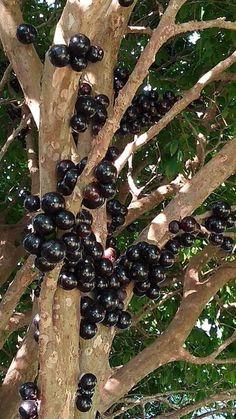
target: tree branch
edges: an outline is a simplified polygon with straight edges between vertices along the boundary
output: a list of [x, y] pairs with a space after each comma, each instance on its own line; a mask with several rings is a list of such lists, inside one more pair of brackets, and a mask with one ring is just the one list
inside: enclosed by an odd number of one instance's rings
[[236, 30], [236, 22], [226, 21], [224, 17], [220, 18], [214, 19], [213, 20], [203, 21], [191, 21], [184, 23], [176, 25], [176, 34], [180, 34], [188, 32], [199, 31], [211, 28], [218, 28], [232, 30]]
[[193, 101], [200, 97], [201, 92], [205, 86], [214, 80], [224, 71], [236, 62], [236, 51], [224, 60], [219, 63], [199, 79], [197, 83], [190, 89], [183, 94], [182, 97], [158, 123], [153, 126], [146, 132], [137, 137], [134, 141], [128, 144], [123, 151], [116, 161], [115, 165], [116, 165], [118, 172], [120, 172], [128, 160], [129, 156], [134, 153], [140, 148], [146, 144], [152, 139], [160, 133], [171, 121], [181, 112]]
[[6, 328], [4, 332], [5, 336], [5, 341], [7, 340], [10, 335], [14, 332], [19, 330], [25, 327], [25, 326], [29, 326], [30, 323], [32, 319], [32, 311], [30, 310], [25, 313], [15, 313], [10, 319]]
[[16, 129], [14, 129], [12, 133], [7, 139], [5, 143], [0, 151], [0, 162], [6, 153], [9, 147], [17, 136], [18, 136], [22, 129], [26, 127], [28, 122], [32, 115], [30, 114], [28, 115], [23, 117], [19, 125]]
[[16, 37], [17, 26], [23, 22], [23, 18], [20, 9], [18, 1], [14, 0], [9, 1], [7, 0], [2, 0], [0, 4], [0, 37], [4, 48], [23, 90], [27, 105], [28, 105], [38, 128], [39, 126], [39, 120], [40, 86], [42, 71], [42, 64], [33, 46], [29, 45], [26, 46], [19, 42]]
[[12, 66], [13, 65], [9, 64], [4, 73], [2, 78], [0, 82], [0, 96], [2, 92], [10, 77], [12, 70]]
[[153, 32], [151, 28], [142, 26], [128, 26], [127, 30], [127, 34], [144, 34], [149, 35], [151, 36]]
[[232, 408], [223, 407], [225, 408], [221, 408], [213, 410], [207, 412], [197, 416], [196, 419], [198, 419], [209, 418], [209, 414], [211, 416], [215, 415], [219, 413], [219, 414], [224, 413], [232, 413], [230, 414], [236, 413], [236, 409], [232, 407]]

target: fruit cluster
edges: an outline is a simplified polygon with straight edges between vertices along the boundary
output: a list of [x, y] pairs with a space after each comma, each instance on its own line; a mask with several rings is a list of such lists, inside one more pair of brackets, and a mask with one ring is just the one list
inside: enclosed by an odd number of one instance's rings
[[115, 99], [118, 95], [118, 92], [122, 89], [128, 80], [130, 75], [130, 73], [128, 69], [124, 67], [117, 67], [116, 69], [115, 67], [114, 73], [113, 88], [115, 92]]
[[86, 412], [90, 410], [92, 405], [92, 397], [93, 397], [97, 380], [95, 375], [91, 373], [87, 373], [81, 376], [79, 383], [77, 393], [76, 402], [76, 406], [78, 410], [82, 412]]
[[90, 122], [92, 126], [92, 132], [95, 136], [101, 130], [106, 121], [107, 117], [107, 108], [109, 105], [109, 99], [106, 95], [102, 94], [97, 95], [94, 97], [90, 95], [92, 91], [91, 86], [87, 83], [81, 83], [79, 89], [78, 96], [75, 107], [75, 113], [72, 117], [70, 123], [72, 130], [72, 132], [77, 134], [86, 131]]
[[152, 89], [151, 90], [147, 90], [142, 93], [135, 96], [131, 105], [127, 109], [120, 123], [120, 127], [115, 134], [122, 136], [129, 134], [136, 135], [140, 133], [142, 129], [147, 128], [159, 121], [171, 108], [175, 104], [178, 99], [173, 92], [169, 91], [164, 92], [161, 101], [159, 98], [158, 92]]
[[20, 386], [19, 393], [23, 401], [20, 406], [19, 408], [19, 412], [20, 416], [21, 417], [25, 419], [34, 419], [38, 417], [38, 413], [39, 403], [38, 399], [39, 397], [39, 390], [37, 386], [34, 382], [26, 382]]
[[107, 212], [111, 217], [111, 221], [108, 225], [108, 231], [109, 233], [113, 233], [118, 227], [122, 226], [125, 222], [125, 218], [128, 212], [128, 208], [116, 199], [112, 199], [108, 201], [106, 206]]
[[95, 63], [102, 60], [104, 55], [103, 49], [99, 46], [95, 45], [91, 45], [90, 39], [84, 34], [79, 33], [72, 36], [69, 41], [69, 45], [61, 44], [56, 44], [50, 47], [48, 54], [51, 62], [55, 67], [64, 67], [70, 65], [73, 70], [77, 72], [83, 71], [87, 66], [88, 62]]

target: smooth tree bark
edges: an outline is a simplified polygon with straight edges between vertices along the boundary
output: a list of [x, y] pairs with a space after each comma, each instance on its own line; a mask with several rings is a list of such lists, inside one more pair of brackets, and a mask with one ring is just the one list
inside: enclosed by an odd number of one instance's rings
[[[94, 167], [104, 156], [123, 115], [146, 76], [160, 48], [173, 37], [188, 32], [216, 27], [236, 31], [236, 24], [222, 18], [208, 21], [192, 21], [180, 24], [176, 23], [176, 16], [187, 0], [170, 0], [156, 29], [128, 25], [130, 16], [136, 2], [129, 8], [121, 8], [116, 1], [105, 0], [90, 1], [68, 0], [57, 23], [53, 42], [67, 44], [71, 36], [78, 32], [85, 33], [93, 44], [101, 45], [104, 50], [104, 58], [101, 62], [89, 65], [83, 74], [72, 71], [70, 67], [60, 68], [53, 67], [47, 54], [43, 66], [33, 46], [20, 45], [15, 36], [17, 27], [22, 20], [19, 1], [0, 0], [0, 37], [5, 51], [21, 85], [30, 113], [38, 129], [39, 157], [34, 149], [32, 132], [27, 139], [28, 166], [32, 182], [32, 192], [42, 194], [56, 190], [55, 166], [58, 161], [64, 158], [71, 158], [76, 163], [83, 157], [88, 155], [88, 163], [71, 197], [67, 199], [67, 207], [76, 214], [81, 206], [83, 189], [93, 178]], [[40, 419], [52, 419], [58, 417], [65, 419], [94, 419], [97, 411], [110, 415], [108, 408], [119, 403], [130, 390], [146, 376], [158, 368], [169, 363], [182, 360], [194, 364], [221, 363], [217, 356], [235, 340], [235, 333], [210, 355], [199, 359], [186, 351], [184, 344], [208, 301], [226, 284], [236, 277], [236, 261], [221, 262], [222, 257], [210, 245], [192, 259], [184, 274], [183, 287], [167, 295], [160, 303], [182, 293], [181, 302], [177, 312], [163, 334], [116, 372], [111, 369], [109, 361], [115, 330], [99, 325], [97, 335], [87, 342], [79, 337], [80, 313], [80, 294], [77, 290], [67, 293], [56, 286], [61, 265], [45, 276], [39, 302], [34, 302], [33, 312], [20, 319], [14, 311], [22, 294], [35, 277], [32, 258], [28, 258], [9, 285], [0, 304], [0, 345], [4, 344], [9, 335], [16, 328], [10, 325], [18, 320], [18, 328], [29, 325], [28, 331], [8, 370], [0, 392], [0, 419], [11, 419], [16, 417], [19, 400], [18, 389], [22, 382], [35, 379], [37, 375], [40, 389]], [[169, 221], [192, 214], [206, 199], [209, 195], [236, 171], [236, 139], [231, 139], [207, 164], [202, 157], [192, 180], [179, 175], [174, 181], [158, 187], [145, 196], [137, 196], [129, 204], [125, 227], [169, 198], [175, 195], [163, 212], [157, 214], [148, 226], [142, 231], [137, 240], [146, 240], [162, 247], [171, 236], [167, 233]], [[236, 62], [235, 51], [211, 69], [196, 82], [158, 123], [126, 145], [116, 163], [119, 173], [133, 155], [155, 137], [194, 100], [199, 97], [204, 87], [216, 80], [232, 81], [233, 77], [224, 72]], [[104, 93], [110, 98], [107, 121], [97, 136], [93, 136], [90, 130], [81, 135], [77, 148], [68, 125], [73, 114], [80, 77], [91, 84], [93, 94]], [[150, 39], [140, 56], [128, 81], [114, 102], [113, 85], [113, 72], [122, 38], [127, 34], [147, 34]], [[75, 409], [76, 390], [80, 373], [93, 372], [98, 380], [91, 411], [84, 414]], [[1, 283], [6, 282], [19, 259], [25, 252], [13, 245], [29, 219], [25, 218], [11, 240], [5, 239], [5, 250]], [[105, 206], [94, 212], [93, 230], [98, 240], [104, 245], [107, 233], [107, 218]], [[235, 395], [225, 392], [193, 405], [184, 407], [178, 416], [171, 412], [159, 417], [180, 417], [215, 401], [232, 400]], [[217, 269], [202, 282], [199, 272], [215, 256], [221, 260]], [[32, 319], [36, 312], [40, 314], [40, 329], [39, 348], [32, 338], [34, 330]], [[26, 120], [9, 137], [0, 153], [1, 159]], [[151, 311], [148, 309], [135, 317], [136, 324]], [[1, 91], [10, 71], [9, 66], [0, 84]], [[132, 296], [132, 286], [128, 286], [127, 306]], [[14, 255], [6, 265], [10, 249], [14, 247]], [[132, 191], [132, 182], [128, 179], [128, 191]], [[227, 363], [236, 363], [233, 358]], [[10, 237], [8, 229], [5, 237]]]

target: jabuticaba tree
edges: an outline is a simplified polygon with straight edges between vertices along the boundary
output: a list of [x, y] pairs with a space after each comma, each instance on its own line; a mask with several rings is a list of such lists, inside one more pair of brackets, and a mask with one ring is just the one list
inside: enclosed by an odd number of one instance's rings
[[0, 120], [0, 249], [0, 418], [80, 419], [117, 418], [201, 418], [213, 415], [229, 418], [235, 417], [235, 375], [232, 368], [236, 362], [235, 297], [234, 280], [236, 276], [235, 245], [236, 230], [235, 183], [236, 153], [235, 95], [236, 67], [234, 5], [228, 2], [221, 7], [217, 2], [174, 0], [157, 2], [146, 0], [94, 0], [38, 1], [0, 0]]

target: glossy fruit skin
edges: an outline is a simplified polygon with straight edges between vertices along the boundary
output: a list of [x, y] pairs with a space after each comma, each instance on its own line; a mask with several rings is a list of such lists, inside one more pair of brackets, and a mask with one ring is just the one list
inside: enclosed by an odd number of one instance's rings
[[91, 225], [90, 225], [86, 223], [81, 223], [76, 226], [76, 232], [79, 237], [84, 238], [85, 238], [91, 235]]
[[115, 229], [120, 226], [122, 226], [125, 222], [125, 216], [121, 214], [120, 214], [118, 215], [117, 215], [113, 217], [112, 218], [112, 225]]
[[107, 160], [113, 163], [114, 163], [119, 156], [120, 154], [119, 149], [113, 146], [111, 147], [109, 147], [105, 156], [105, 160]]
[[227, 221], [227, 228], [231, 228], [236, 227], [236, 213], [232, 213], [228, 216]]
[[[79, 263], [78, 262], [81, 258], [82, 257], [82, 253], [81, 249], [78, 249], [72, 252], [67, 252], [66, 255], [67, 260], [65, 260], [65, 264], [68, 260], [69, 264], [71, 264], [71, 262], [75, 262]], [[75, 263], [72, 263], [73, 266], [75, 266]]]
[[68, 252], [73, 252], [80, 249], [81, 245], [81, 241], [79, 237], [74, 233], [70, 232], [72, 233], [66, 233], [62, 236], [62, 240], [65, 245], [67, 253]]
[[44, 194], [41, 201], [41, 205], [44, 212], [48, 214], [54, 214], [58, 212], [60, 210], [65, 208], [65, 200], [63, 196], [59, 193], [55, 192], [51, 192]]
[[109, 279], [104, 277], [98, 276], [97, 275], [95, 279], [96, 283], [96, 290], [101, 291], [102, 291], [108, 288], [109, 286]]
[[166, 268], [169, 268], [173, 266], [175, 261], [175, 258], [173, 253], [167, 250], [162, 250], [160, 254], [160, 262], [159, 260], [160, 265]]
[[230, 237], [225, 236], [223, 242], [221, 246], [222, 247], [220, 248], [226, 252], [232, 252], [235, 244], [233, 239]]
[[78, 99], [75, 106], [78, 113], [80, 113], [84, 114], [87, 118], [91, 118], [96, 114], [97, 104], [95, 100], [92, 96], [86, 95], [78, 97]]
[[81, 316], [85, 316], [86, 311], [88, 307], [92, 307], [94, 303], [94, 300], [91, 298], [87, 296], [85, 296], [81, 298], [81, 302], [80, 306]]
[[86, 35], [79, 33], [71, 37], [69, 43], [69, 50], [71, 55], [75, 57], [81, 57], [85, 56], [88, 51], [90, 47], [90, 42], [89, 38]]
[[99, 323], [103, 321], [105, 317], [106, 311], [105, 309], [100, 303], [96, 302], [93, 306], [89, 306], [85, 312], [85, 317], [90, 321], [93, 323]]
[[92, 282], [95, 277], [95, 273], [94, 266], [91, 264], [86, 263], [83, 259], [82, 261], [78, 263], [76, 270], [77, 280], [81, 282], [82, 284], [85, 282]]
[[160, 290], [158, 286], [152, 286], [147, 290], [146, 295], [147, 297], [153, 300], [157, 299], [158, 298], [160, 294]]
[[229, 204], [227, 202], [223, 201], [219, 201], [219, 202], [214, 203], [212, 207], [212, 212], [215, 217], [220, 218], [227, 218], [230, 214], [231, 208]]
[[127, 259], [132, 262], [134, 262], [140, 260], [141, 256], [141, 251], [139, 246], [137, 245], [132, 245], [127, 249], [126, 253]]
[[66, 174], [65, 175], [64, 180], [63, 180], [66, 186], [72, 190], [73, 190], [77, 182], [78, 176], [77, 169], [75, 168], [68, 170]]
[[94, 173], [98, 181], [103, 184], [108, 184], [113, 183], [116, 181], [117, 175], [117, 170], [113, 164], [109, 161], [105, 160], [102, 160], [96, 167]]
[[91, 339], [96, 335], [97, 331], [97, 327], [95, 323], [92, 323], [84, 319], [81, 320], [80, 329], [80, 336], [84, 339]]
[[33, 25], [24, 23], [23, 23], [18, 26], [16, 34], [18, 41], [24, 44], [30, 44], [35, 42], [38, 34], [36, 29]]
[[43, 241], [41, 237], [35, 234], [31, 233], [26, 235], [23, 241], [23, 246], [25, 250], [31, 254], [38, 255], [40, 254], [41, 248]]
[[80, 384], [79, 383], [78, 390], [79, 394], [83, 396], [86, 396], [92, 398], [94, 394], [94, 391], [96, 390], [92, 389], [90, 390], [84, 389], [82, 388]]
[[100, 301], [102, 305], [103, 305], [107, 312], [115, 310], [118, 306], [119, 302], [116, 291], [112, 289], [107, 289], [103, 291], [100, 296]]
[[113, 199], [108, 201], [106, 206], [107, 210], [107, 212], [111, 215], [119, 215], [121, 212], [122, 205], [117, 199]]
[[209, 217], [205, 222], [206, 227], [209, 231], [217, 233], [223, 233], [227, 227], [227, 222], [226, 220], [222, 218], [223, 219], [218, 218], [211, 216], [213, 217]]
[[19, 389], [19, 393], [22, 399], [25, 400], [35, 400], [38, 398], [39, 392], [37, 385], [33, 382], [27, 382], [23, 384], [22, 384]]
[[94, 290], [96, 285], [95, 279], [94, 279], [91, 281], [84, 282], [78, 281], [77, 289], [78, 288], [81, 292], [85, 293], [88, 293]]
[[84, 70], [87, 67], [88, 63], [86, 58], [84, 57], [71, 57], [70, 62], [71, 68], [76, 72], [80, 72]]
[[88, 122], [86, 117], [82, 114], [77, 114], [73, 115], [70, 121], [70, 125], [73, 130], [74, 131], [78, 133], [80, 132], [84, 132], [87, 130], [88, 126]]
[[93, 121], [92, 127], [92, 131], [93, 135], [96, 135], [94, 136], [98, 135], [99, 131], [100, 132], [104, 125], [105, 124], [101, 122], [97, 122], [95, 121], [97, 120]]
[[115, 275], [111, 275], [109, 278], [109, 287], [110, 289], [114, 289], [118, 290], [119, 289], [121, 285], [119, 280]]
[[161, 282], [165, 280], [166, 278], [166, 273], [163, 266], [158, 265], [153, 265], [149, 271], [149, 275], [148, 277], [149, 281], [153, 284], [156, 284]]
[[33, 220], [33, 225], [34, 231], [38, 233], [40, 235], [45, 236], [54, 233], [55, 229], [55, 224], [52, 218], [48, 215], [42, 213], [37, 215], [36, 215]]
[[76, 219], [76, 223], [86, 223], [90, 225], [92, 225], [93, 221], [93, 217], [92, 214], [88, 211], [84, 209], [83, 209], [77, 214]]
[[113, 198], [116, 194], [117, 191], [116, 186], [116, 185], [112, 183], [110, 184], [100, 184], [100, 192], [103, 197], [109, 199]]
[[95, 98], [96, 102], [100, 103], [102, 105], [106, 108], [109, 106], [110, 102], [109, 98], [107, 98], [109, 97], [103, 94], [98, 94], [100, 95], [96, 95]]
[[150, 288], [151, 284], [149, 281], [144, 281], [142, 282], [138, 282], [135, 284], [136, 288], [142, 292], [145, 292]]
[[92, 89], [91, 85], [88, 83], [84, 82], [80, 84], [78, 94], [81, 95], [91, 95]]
[[34, 261], [35, 266], [39, 271], [44, 272], [48, 272], [52, 270], [56, 267], [56, 264], [51, 263], [47, 261], [44, 257], [36, 257], [35, 262]]
[[117, 321], [116, 327], [123, 330], [128, 328], [130, 327], [132, 323], [132, 319], [130, 314], [128, 312], [124, 311], [122, 311], [119, 316], [118, 323]]
[[181, 248], [181, 246], [178, 240], [172, 240], [174, 239], [170, 240], [166, 243], [165, 248], [171, 252], [175, 255], [178, 254]]
[[32, 212], [36, 211], [40, 209], [40, 198], [37, 196], [31, 195], [27, 195], [24, 201], [24, 207], [28, 212]]
[[115, 309], [115, 310], [107, 312], [106, 313], [105, 318], [103, 322], [104, 325], [111, 327], [116, 325], [119, 319], [120, 311], [117, 309]]
[[79, 411], [83, 412], [87, 412], [91, 409], [92, 405], [92, 401], [90, 397], [83, 395], [78, 395], [76, 399], [76, 406]]
[[114, 75], [117, 79], [127, 81], [129, 77], [129, 70], [127, 68], [121, 67], [117, 67], [114, 71]]
[[104, 52], [102, 48], [98, 46], [91, 46], [89, 50], [86, 55], [86, 57], [90, 62], [94, 63], [98, 62], [102, 60], [104, 56]]
[[211, 233], [209, 237], [209, 241], [214, 245], [218, 246], [222, 245], [222, 244], [224, 240], [224, 236], [222, 234], [212, 233]]
[[95, 122], [104, 124], [105, 123], [108, 116], [106, 108], [103, 105], [99, 103], [97, 103], [96, 109], [96, 113], [94, 117]]
[[93, 182], [88, 185], [85, 188], [83, 192], [84, 199], [83, 200], [83, 205], [88, 208], [90, 209], [94, 209], [98, 208], [104, 204], [105, 200], [100, 194], [100, 191], [99, 184], [95, 182]]
[[116, 246], [116, 238], [112, 236], [108, 237], [107, 238], [106, 243], [106, 247], [111, 247], [115, 248]]
[[22, 402], [19, 408], [19, 413], [21, 418], [28, 419], [33, 419], [38, 417], [38, 409], [37, 404], [35, 400], [26, 400]]
[[182, 246], [186, 247], [190, 247], [194, 244], [195, 240], [195, 236], [193, 234], [189, 233], [183, 233], [183, 235], [182, 233], [180, 237], [179, 235], [179, 239]]
[[69, 187], [65, 185], [64, 180], [60, 181], [59, 180], [57, 184], [57, 188], [56, 188], [58, 193], [62, 194], [64, 196], [68, 196], [72, 194], [73, 190], [69, 188]]
[[71, 212], [67, 210], [60, 210], [55, 216], [54, 220], [57, 227], [62, 230], [68, 230], [72, 228], [74, 226], [75, 222], [75, 218], [72, 212]]
[[111, 261], [107, 259], [103, 258], [100, 258], [102, 259], [96, 261], [96, 273], [97, 273], [102, 276], [107, 277], [108, 277], [112, 274], [113, 270], [113, 265]]
[[53, 66], [61, 68], [64, 67], [68, 65], [70, 61], [70, 55], [69, 50], [67, 46], [63, 44], [58, 44], [50, 47], [48, 54], [50, 60]]
[[59, 240], [50, 240], [42, 244], [41, 249], [41, 256], [45, 258], [48, 262], [53, 263], [57, 263], [64, 259], [66, 251], [66, 248], [63, 242]]
[[67, 171], [71, 169], [75, 168], [75, 164], [70, 160], [61, 160], [61, 161], [57, 163], [56, 170], [58, 180], [62, 180], [64, 177]]
[[95, 375], [91, 373], [87, 373], [83, 375], [82, 376], [80, 379], [80, 385], [83, 389], [88, 390], [93, 390], [95, 387], [97, 383], [97, 379]]
[[113, 275], [119, 280], [119, 281], [121, 285], [126, 285], [130, 283], [130, 280], [127, 274], [127, 272], [125, 268], [123, 266], [119, 265], [114, 269]]
[[140, 282], [145, 281], [148, 279], [148, 269], [143, 263], [139, 262], [134, 262], [131, 267], [129, 274], [129, 275], [131, 279], [132, 280]]
[[77, 165], [76, 167], [77, 169], [78, 176], [80, 176], [81, 175], [83, 171], [86, 166], [88, 159], [88, 157], [84, 157]]
[[94, 244], [88, 247], [87, 248], [87, 253], [91, 256], [92, 256], [94, 260], [97, 260], [102, 258], [103, 254], [103, 247], [100, 242], [95, 242]]
[[196, 228], [196, 224], [197, 224], [195, 219], [193, 218], [195, 217], [187, 216], [180, 221], [180, 227], [183, 231], [188, 232], [193, 232]]
[[142, 255], [144, 262], [150, 264], [154, 264], [158, 263], [160, 256], [160, 251], [158, 247], [156, 245], [148, 244], [147, 248], [142, 251]]

